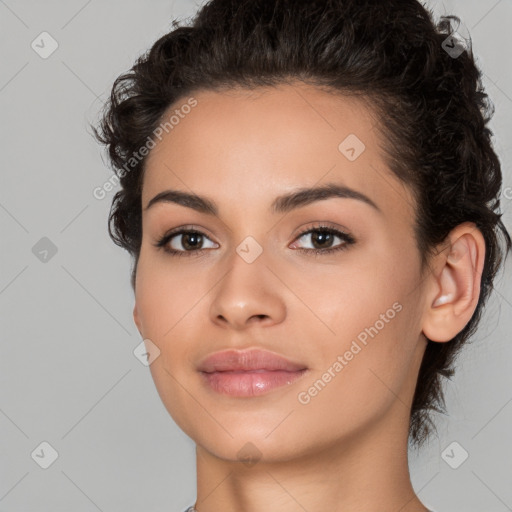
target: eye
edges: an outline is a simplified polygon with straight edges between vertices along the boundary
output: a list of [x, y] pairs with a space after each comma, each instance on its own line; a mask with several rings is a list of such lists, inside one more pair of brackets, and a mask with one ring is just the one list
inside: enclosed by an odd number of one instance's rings
[[[196, 256], [201, 254], [205, 249], [212, 248], [218, 248], [218, 244], [211, 241], [205, 234], [198, 230], [185, 226], [172, 231], [166, 234], [158, 240], [154, 245], [172, 256]], [[355, 243], [355, 239], [349, 234], [334, 228], [327, 226], [320, 225], [309, 229], [299, 234], [296, 240], [309, 237], [313, 244], [313, 248], [296, 247], [292, 246], [294, 249], [307, 254], [319, 255], [323, 255], [347, 249], [348, 246]], [[204, 247], [205, 240], [210, 242], [210, 247]], [[337, 245], [332, 246], [336, 239], [342, 241]]]
[[[320, 225], [301, 233], [297, 238], [298, 239], [309, 237], [313, 245], [313, 248], [297, 248], [300, 252], [319, 254], [326, 254], [347, 249], [348, 246], [355, 243], [355, 239], [349, 234], [328, 226], [324, 226]], [[341, 240], [340, 244], [333, 246], [336, 238]]]
[[213, 242], [203, 233], [194, 229], [187, 229], [186, 227], [182, 227], [165, 235], [156, 242], [155, 246], [162, 249], [167, 253], [178, 256], [187, 256], [191, 253], [200, 253], [205, 249], [203, 245], [206, 240], [210, 241], [214, 248], [219, 246]]

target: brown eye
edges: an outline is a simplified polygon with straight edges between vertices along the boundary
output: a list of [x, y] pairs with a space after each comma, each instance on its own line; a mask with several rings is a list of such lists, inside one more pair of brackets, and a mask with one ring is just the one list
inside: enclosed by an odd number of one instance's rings
[[[325, 254], [340, 250], [344, 250], [351, 244], [355, 243], [355, 239], [351, 235], [332, 228], [319, 226], [301, 233], [297, 238], [298, 239], [309, 237], [313, 246], [312, 248], [297, 247], [297, 250], [307, 253], [321, 254]], [[333, 246], [337, 238], [342, 242]]]
[[162, 248], [167, 252], [174, 255], [188, 255], [185, 253], [200, 253], [205, 249], [204, 245], [205, 241], [209, 241], [213, 245], [212, 249], [218, 246], [205, 235], [201, 231], [181, 229], [179, 231], [175, 231], [168, 234], [163, 237], [155, 244], [158, 248]]

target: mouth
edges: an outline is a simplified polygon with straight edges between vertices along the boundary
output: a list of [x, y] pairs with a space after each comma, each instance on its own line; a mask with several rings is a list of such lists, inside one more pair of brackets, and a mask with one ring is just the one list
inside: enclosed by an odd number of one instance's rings
[[274, 370], [262, 370], [235, 371], [203, 372], [202, 374], [206, 382], [212, 390], [218, 393], [238, 397], [246, 397], [262, 395], [280, 387], [291, 384], [303, 375], [307, 370], [290, 371]]
[[267, 351], [254, 349], [247, 351], [240, 351], [232, 350], [216, 353], [208, 357], [198, 368], [205, 384], [216, 393], [237, 397], [248, 397], [262, 395], [291, 384], [304, 375], [308, 371], [305, 365], [293, 362], [277, 354]]

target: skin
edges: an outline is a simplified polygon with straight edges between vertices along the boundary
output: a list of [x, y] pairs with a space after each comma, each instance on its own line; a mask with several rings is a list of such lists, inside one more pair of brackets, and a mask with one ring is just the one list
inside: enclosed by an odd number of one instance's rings
[[[473, 224], [465, 223], [454, 229], [431, 262], [431, 270], [422, 275], [419, 254], [413, 234], [414, 203], [412, 192], [385, 167], [372, 110], [360, 100], [333, 95], [302, 82], [254, 91], [197, 91], [197, 106], [158, 142], [147, 158], [142, 193], [142, 207], [163, 190], [174, 189], [206, 196], [218, 205], [218, 216], [207, 215], [174, 203], [162, 201], [143, 211], [143, 240], [137, 269], [134, 320], [142, 336], [158, 346], [160, 354], [149, 367], [159, 394], [172, 419], [197, 443], [197, 508], [199, 512], [317, 511], [416, 512], [427, 510], [412, 489], [407, 461], [407, 443], [410, 408], [427, 336], [435, 342], [448, 342], [468, 323], [477, 305], [485, 250], [483, 237]], [[225, 349], [265, 348], [309, 368], [299, 380], [259, 397], [240, 398], [217, 394], [205, 385], [196, 367], [207, 355]], [[345, 185], [370, 197], [380, 211], [354, 198], [332, 198], [315, 202], [282, 215], [270, 212], [270, 203], [279, 195], [328, 182]], [[351, 346], [361, 332], [375, 324], [396, 302], [402, 307], [321, 390], [307, 404], [299, 403], [298, 394], [309, 389]], [[204, 233], [202, 255], [171, 256], [153, 245], [169, 230], [187, 225]], [[318, 256], [296, 250], [314, 248], [312, 235], [297, 236], [319, 222], [349, 233], [357, 240], [342, 251]], [[365, 150], [352, 162], [337, 147], [351, 133], [365, 143]], [[244, 260], [235, 249], [250, 235], [263, 251], [251, 264]], [[188, 238], [179, 235], [173, 239], [173, 247], [183, 251]], [[244, 447], [254, 463], [242, 462], [240, 450]], [[343, 244], [343, 239], [334, 238], [331, 246]]]

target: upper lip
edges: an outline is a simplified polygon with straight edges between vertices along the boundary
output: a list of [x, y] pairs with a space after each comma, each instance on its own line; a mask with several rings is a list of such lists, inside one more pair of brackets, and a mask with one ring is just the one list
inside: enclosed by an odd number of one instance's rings
[[262, 370], [274, 371], [278, 370], [291, 372], [306, 369], [305, 365], [293, 362], [282, 356], [266, 350], [259, 349], [237, 350], [232, 349], [214, 353], [205, 358], [198, 366], [199, 371], [209, 373], [227, 371], [239, 371]]

